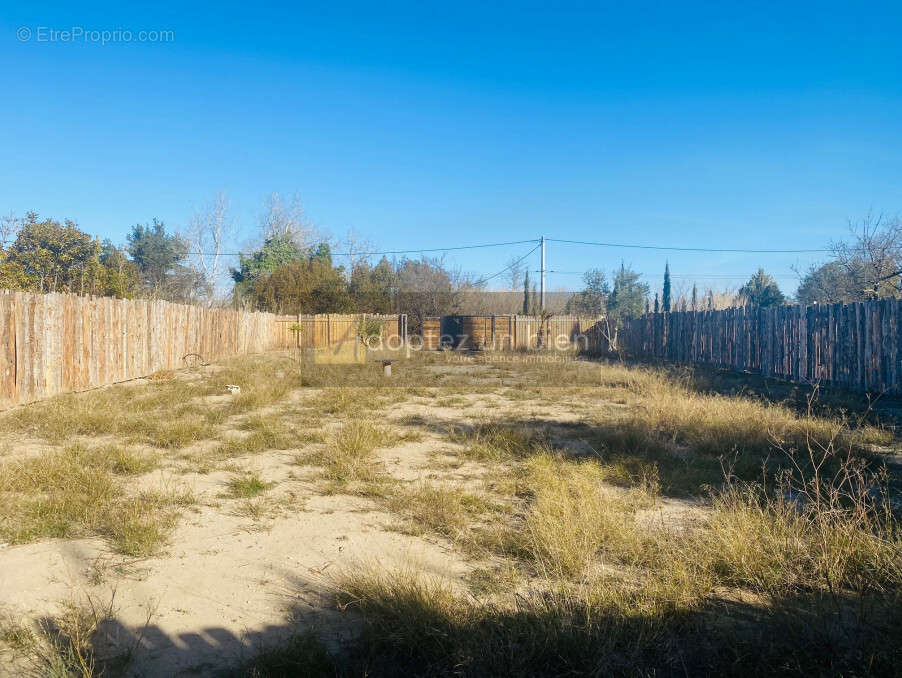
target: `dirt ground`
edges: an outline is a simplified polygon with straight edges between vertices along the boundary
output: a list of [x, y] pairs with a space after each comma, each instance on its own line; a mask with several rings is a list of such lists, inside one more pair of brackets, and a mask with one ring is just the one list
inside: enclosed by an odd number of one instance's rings
[[[208, 442], [200, 441], [175, 452], [161, 453], [161, 467], [131, 480], [138, 487], [183, 487], [196, 499], [181, 516], [161, 555], [136, 559], [116, 553], [102, 538], [42, 539], [28, 544], [0, 544], [0, 601], [6, 614], [22, 621], [53, 617], [63, 602], [112, 601], [116, 622], [106, 625], [115, 650], [137, 646], [131, 676], [209, 675], [304, 627], [312, 628], [337, 641], [351, 632], [324, 603], [330, 575], [366, 564], [392, 569], [411, 568], [460, 582], [475, 565], [444, 540], [426, 534], [415, 536], [398, 529], [398, 518], [367, 497], [322, 494], [313, 470], [297, 465], [296, 456], [323, 444], [318, 442], [236, 456], [207, 473], [192, 472], [182, 461], [171, 463], [166, 456], [180, 459], [197, 451], [201, 456]], [[491, 469], [471, 462], [449, 470], [434, 463], [442, 451], [456, 446], [441, 431], [446, 427], [472, 425], [487, 418], [541, 416], [545, 422], [578, 422], [586, 410], [606, 405], [586, 402], [579, 393], [535, 390], [527, 396], [487, 384], [471, 395], [438, 387], [416, 391], [397, 389], [397, 401], [379, 412], [380, 420], [401, 436], [415, 431], [415, 439], [377, 451], [387, 473], [406, 484], [435, 479], [459, 486], [478, 484]], [[223, 496], [232, 475], [249, 470], [271, 484], [262, 513], [245, 514], [236, 500]], [[40, 454], [54, 445], [8, 431], [2, 439], [3, 461]], [[466, 375], [479, 379], [487, 368], [460, 361], [423, 368], [425, 376]], [[284, 402], [267, 408], [267, 414], [321, 396], [325, 389], [296, 388]], [[326, 435], [348, 417], [370, 412], [325, 414], [316, 427]], [[22, 665], [14, 662], [0, 666], [0, 675], [18, 676]], [[682, 510], [681, 502], [670, 501], [661, 511]], [[227, 394], [206, 397], [209, 404], [230, 398]], [[128, 386], [146, 389], [143, 379]], [[587, 363], [579, 369], [598, 369]]]
[[[339, 647], [357, 633], [354, 615], [337, 610], [333, 599], [336, 576], [363, 568], [432, 574], [463, 592], [472, 589], [474, 572], [489, 571], [500, 562], [490, 552], [475, 555], [450, 537], [394, 505], [386, 488], [441, 487], [485, 497], [500, 473], [490, 459], [461, 454], [474, 440], [455, 432], [472, 431], [490, 421], [542, 430], [549, 448], [566, 448], [571, 455], [592, 457], [604, 447], [597, 435], [622, 435], [616, 424], [601, 430], [599, 422], [615, 422], [638, 406], [631, 375], [585, 360], [567, 360], [566, 366], [532, 366], [441, 357], [395, 367], [394, 384], [381, 383], [378, 363], [355, 367], [357, 383], [342, 384], [342, 368], [333, 368], [329, 386], [295, 383], [276, 396], [232, 412], [233, 396], [219, 390], [220, 365], [163, 377], [169, 382], [190, 384], [189, 414], [205, 413], [216, 424], [177, 442], [156, 443], [122, 433], [47, 432], [49, 424], [13, 412], [0, 422], [0, 464], [9, 465], [72, 446], [120, 446], [154, 459], [153, 469], [128, 475], [119, 491], [135, 497], [144, 492], [179, 492], [189, 497], [162, 543], [151, 555], [128, 555], [102, 534], [20, 539], [0, 544], [0, 613], [9, 622], [51, 628], [68, 604], [106, 609], [101, 645], [93, 649], [100, 660], [122, 656], [126, 674], [136, 676], [207, 676], [233, 668], [301, 631], [311, 630], [330, 647]], [[316, 455], [328, 455], [344, 424], [365, 420], [386, 434], [366, 463], [379, 473], [363, 484], [329, 482]], [[653, 500], [637, 506], [636, 519], [649, 529], [677, 532], [703, 520], [708, 508], [695, 492], [642, 491]], [[7, 633], [0, 676], [16, 676], [34, 668], [34, 661]], [[662, 438], [662, 452], [683, 479], [691, 451], [676, 434]], [[241, 384], [246, 395], [285, 378], [285, 367], [272, 368], [271, 358], [259, 357], [269, 372], [258, 382]], [[277, 441], [243, 449], [248, 430], [268, 433], [273, 426], [283, 432]], [[174, 404], [155, 402], [146, 417], [183, 417]], [[152, 380], [114, 387], [152, 395], [163, 386]], [[116, 407], [94, 392], [74, 396], [87, 407]], [[634, 502], [626, 483], [613, 476], [608, 492]], [[243, 496], [234, 483], [251, 477], [260, 485]], [[693, 413], [682, 413], [684, 428], [692, 426]], [[513, 515], [502, 505], [495, 515]]]

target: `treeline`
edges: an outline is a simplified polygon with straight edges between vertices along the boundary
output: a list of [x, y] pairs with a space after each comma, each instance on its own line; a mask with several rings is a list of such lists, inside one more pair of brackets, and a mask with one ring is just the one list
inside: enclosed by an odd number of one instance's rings
[[[510, 291], [488, 292], [483, 283], [432, 258], [370, 259], [366, 244], [349, 240], [341, 249], [361, 253], [333, 262], [332, 240], [309, 225], [296, 197], [287, 200], [274, 192], [260, 213], [257, 243], [244, 247], [235, 267], [222, 264], [236, 232], [226, 196], [221, 193], [194, 213], [182, 233], [171, 232], [158, 219], [132, 226], [121, 246], [91, 235], [70, 220], [61, 222], [31, 212], [21, 218], [11, 215], [0, 218], [0, 288], [44, 292], [67, 292], [105, 296], [158, 298], [176, 302], [230, 305], [285, 314], [342, 312], [408, 313], [414, 329], [423, 316], [459, 313], [539, 313], [538, 292], [523, 259], [512, 259], [505, 270]], [[667, 263], [662, 289], [652, 290], [636, 271], [623, 264], [609, 275], [601, 269], [590, 269], [584, 276], [584, 289], [574, 294], [546, 292], [546, 312], [596, 316], [603, 315], [616, 323], [652, 311], [711, 310], [740, 305], [769, 306], [791, 302], [772, 277], [761, 268], [736, 292], [674, 288]], [[795, 301], [802, 304], [847, 302], [902, 297], [902, 219], [870, 216], [851, 228], [851, 240], [830, 245], [831, 258], [801, 274]]]
[[[850, 224], [850, 239], [829, 244], [829, 260], [813, 265], [805, 273], [799, 272], [799, 284], [794, 298], [785, 294], [772, 276], [760, 268], [738, 289], [716, 291], [710, 288], [700, 292], [695, 282], [690, 288], [674, 289], [669, 264], [665, 265], [662, 288], [653, 292], [639, 280], [639, 275], [622, 266], [609, 283], [605, 273], [597, 268], [585, 273], [583, 290], [571, 296], [566, 305], [566, 311], [584, 314], [608, 314], [623, 319], [649, 312], [716, 310], [740, 306], [766, 307], [791, 303], [806, 305], [902, 298], [902, 220], [898, 216], [870, 215], [856, 223]], [[631, 300], [625, 304], [620, 299]]]
[[347, 267], [333, 263], [330, 244], [323, 241], [309, 247], [297, 241], [297, 234], [290, 231], [268, 236], [261, 247], [249, 255], [241, 255], [239, 267], [231, 271], [233, 282], [233, 303], [261, 310], [284, 314], [365, 312], [372, 313], [406, 313], [418, 320], [427, 315], [442, 315], [459, 311], [465, 294], [480, 287], [466, 277], [444, 266], [441, 260], [428, 258], [389, 260], [383, 257], [373, 266], [364, 257]]
[[65, 292], [129, 298], [137, 296], [148, 296], [188, 303], [209, 295], [210, 291], [199, 273], [185, 263], [188, 253], [188, 243], [180, 236], [166, 232], [163, 224], [155, 219], [148, 225], [134, 225], [124, 247], [115, 246], [109, 239], [103, 241], [83, 231], [71, 220], [60, 222], [29, 212], [21, 220], [13, 216], [3, 217], [3, 231], [4, 241], [0, 249], [0, 288], [41, 292]]
[[184, 233], [170, 232], [160, 220], [132, 226], [122, 246], [90, 235], [71, 220], [57, 221], [31, 212], [20, 218], [10, 215], [0, 219], [0, 289], [73, 293], [84, 295], [157, 298], [175, 302], [229, 305], [286, 314], [363, 312], [374, 313], [408, 313], [414, 330], [423, 316], [460, 312], [484, 287], [436, 258], [381, 259], [374, 263], [365, 256], [351, 257], [348, 266], [334, 263], [330, 241], [307, 224], [297, 200], [285, 200], [273, 193], [260, 217], [260, 245], [246, 247], [247, 253], [240, 255], [237, 266], [226, 268], [222, 264], [232, 225], [225, 196], [221, 195], [196, 213]]

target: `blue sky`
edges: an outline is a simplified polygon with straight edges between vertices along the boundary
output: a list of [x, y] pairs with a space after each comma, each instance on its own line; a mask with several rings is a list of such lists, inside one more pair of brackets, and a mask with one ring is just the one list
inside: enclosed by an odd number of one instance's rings
[[[266, 3], [79, 6], [33, 2], [0, 9], [0, 80], [5, 97], [0, 110], [0, 210], [73, 218], [87, 231], [122, 242], [131, 224], [157, 217], [173, 228], [183, 228], [194, 208], [224, 189], [246, 239], [254, 235], [263, 198], [272, 191], [299, 192], [311, 221], [340, 239], [349, 229], [383, 249], [434, 247], [540, 237], [663, 245], [789, 249], [822, 247], [847, 234], [847, 221], [871, 212], [902, 212], [902, 3], [833, 3], [582, 3], [552, 10], [549, 3], [443, 3], [313, 5]], [[817, 255], [684, 254], [550, 244], [547, 267], [562, 271], [617, 267], [622, 258], [658, 286], [666, 258], [678, 280], [733, 287], [760, 265], [781, 277], [821, 257]], [[39, 41], [40, 29], [172, 30], [172, 41], [143, 44]], [[451, 254], [448, 261], [475, 273], [491, 274], [529, 246]], [[551, 274], [548, 287], [578, 287], [579, 276]], [[778, 281], [791, 292], [796, 282], [787, 276]], [[33, 32], [27, 41], [18, 40], [21, 26]]]

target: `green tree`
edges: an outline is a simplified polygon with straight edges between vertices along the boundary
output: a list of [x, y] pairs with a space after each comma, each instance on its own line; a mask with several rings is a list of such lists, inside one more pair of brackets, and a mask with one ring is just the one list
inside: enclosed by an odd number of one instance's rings
[[237, 301], [254, 295], [254, 287], [259, 279], [273, 272], [288, 263], [306, 258], [306, 251], [296, 243], [291, 231], [283, 233], [275, 233], [266, 238], [261, 248], [249, 256], [239, 255], [239, 268], [230, 271], [232, 277], [235, 282], [233, 293]]
[[641, 315], [649, 292], [649, 286], [640, 280], [640, 274], [627, 267], [622, 263], [620, 269], [615, 275], [607, 307], [608, 315], [616, 321], [621, 322]]
[[609, 284], [605, 273], [599, 269], [590, 269], [584, 276], [585, 286], [583, 290], [572, 295], [566, 304], [566, 312], [581, 315], [607, 315], [609, 319], [616, 323], [642, 314], [643, 309], [647, 310], [649, 290], [648, 285], [640, 281], [640, 275], [621, 263], [621, 268], [613, 275], [613, 284]]
[[331, 248], [329, 244], [325, 242], [321, 242], [314, 251], [312, 256], [325, 262], [331, 265], [332, 263]]
[[24, 269], [18, 262], [7, 260], [4, 255], [0, 260], [0, 289], [17, 290], [29, 290], [36, 289], [36, 283], [35, 279], [25, 273]]
[[98, 288], [93, 293], [124, 298], [131, 298], [140, 293], [141, 285], [140, 273], [137, 264], [129, 259], [123, 251], [108, 239], [103, 242], [99, 258], [101, 269], [101, 277]]
[[252, 289], [250, 297], [256, 309], [279, 313], [295, 314], [300, 313], [340, 313], [353, 311], [353, 303], [344, 276], [344, 269], [334, 268], [329, 261], [321, 257], [311, 256], [302, 261], [294, 260], [282, 265], [272, 272], [257, 279]]
[[164, 223], [154, 218], [150, 224], [134, 226], [127, 238], [128, 244], [127, 250], [137, 266], [146, 293], [152, 296], [180, 302], [190, 302], [204, 292], [205, 282], [202, 275], [185, 265], [189, 249], [187, 241], [177, 234], [166, 233]]
[[654, 313], [659, 313], [659, 297], [657, 292], [656, 291], [654, 298]]
[[572, 295], [568, 300], [565, 308], [566, 312], [578, 315], [595, 316], [605, 314], [612, 291], [603, 270], [595, 268], [584, 273], [584, 282], [585, 286], [583, 290]]
[[669, 262], [665, 262], [665, 267], [662, 302], [664, 312], [670, 312], [671, 308], [671, 280], [669, 268]]
[[809, 305], [817, 303], [846, 303], [867, 300], [872, 289], [861, 276], [857, 275], [855, 268], [836, 261], [832, 261], [819, 266], [812, 266], [802, 279], [796, 293], [796, 300], [803, 305]]
[[353, 267], [349, 284], [349, 292], [356, 310], [363, 313], [391, 313], [396, 312], [396, 298], [398, 286], [397, 274], [389, 261], [384, 256], [375, 267], [371, 267], [366, 261], [360, 261]]
[[739, 296], [747, 305], [765, 307], [784, 304], [785, 297], [772, 277], [765, 273], [763, 269], [759, 268], [757, 272], [739, 289]]
[[698, 299], [697, 286], [694, 281], [691, 294], [691, 311], [698, 311]]
[[522, 313], [524, 315], [528, 315], [530, 311], [530, 288], [529, 273], [528, 269], [525, 273], [524, 282], [523, 294]]
[[59, 292], [90, 293], [94, 287], [98, 273], [101, 245], [97, 239], [82, 231], [69, 219], [62, 224], [52, 219], [39, 220], [38, 215], [32, 211], [27, 216], [14, 241], [4, 254], [0, 275], [0, 286], [43, 292]]

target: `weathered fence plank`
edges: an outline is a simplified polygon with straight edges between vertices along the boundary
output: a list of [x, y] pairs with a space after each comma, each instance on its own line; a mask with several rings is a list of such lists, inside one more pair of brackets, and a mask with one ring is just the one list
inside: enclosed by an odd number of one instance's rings
[[198, 353], [209, 360], [288, 347], [293, 338], [288, 326], [272, 314], [185, 306], [158, 301], [86, 297], [67, 294], [38, 294], [0, 290], [0, 408], [70, 391], [81, 390], [149, 375], [157, 371], [183, 367], [186, 353]]
[[681, 312], [651, 314], [629, 321], [621, 334], [619, 346], [634, 356], [669, 360], [676, 362], [699, 363], [803, 382], [820, 382], [860, 391], [902, 393], [902, 344], [899, 334], [902, 329], [902, 300], [880, 300], [876, 301], [803, 307], [739, 308], [719, 311]]
[[573, 346], [589, 351], [600, 351], [607, 346], [600, 326], [601, 318], [564, 315], [546, 317], [515, 315], [448, 315], [439, 317], [428, 317], [423, 321], [421, 333], [423, 348], [427, 350], [436, 350], [443, 346], [455, 349], [517, 350], [543, 347], [563, 349]]

